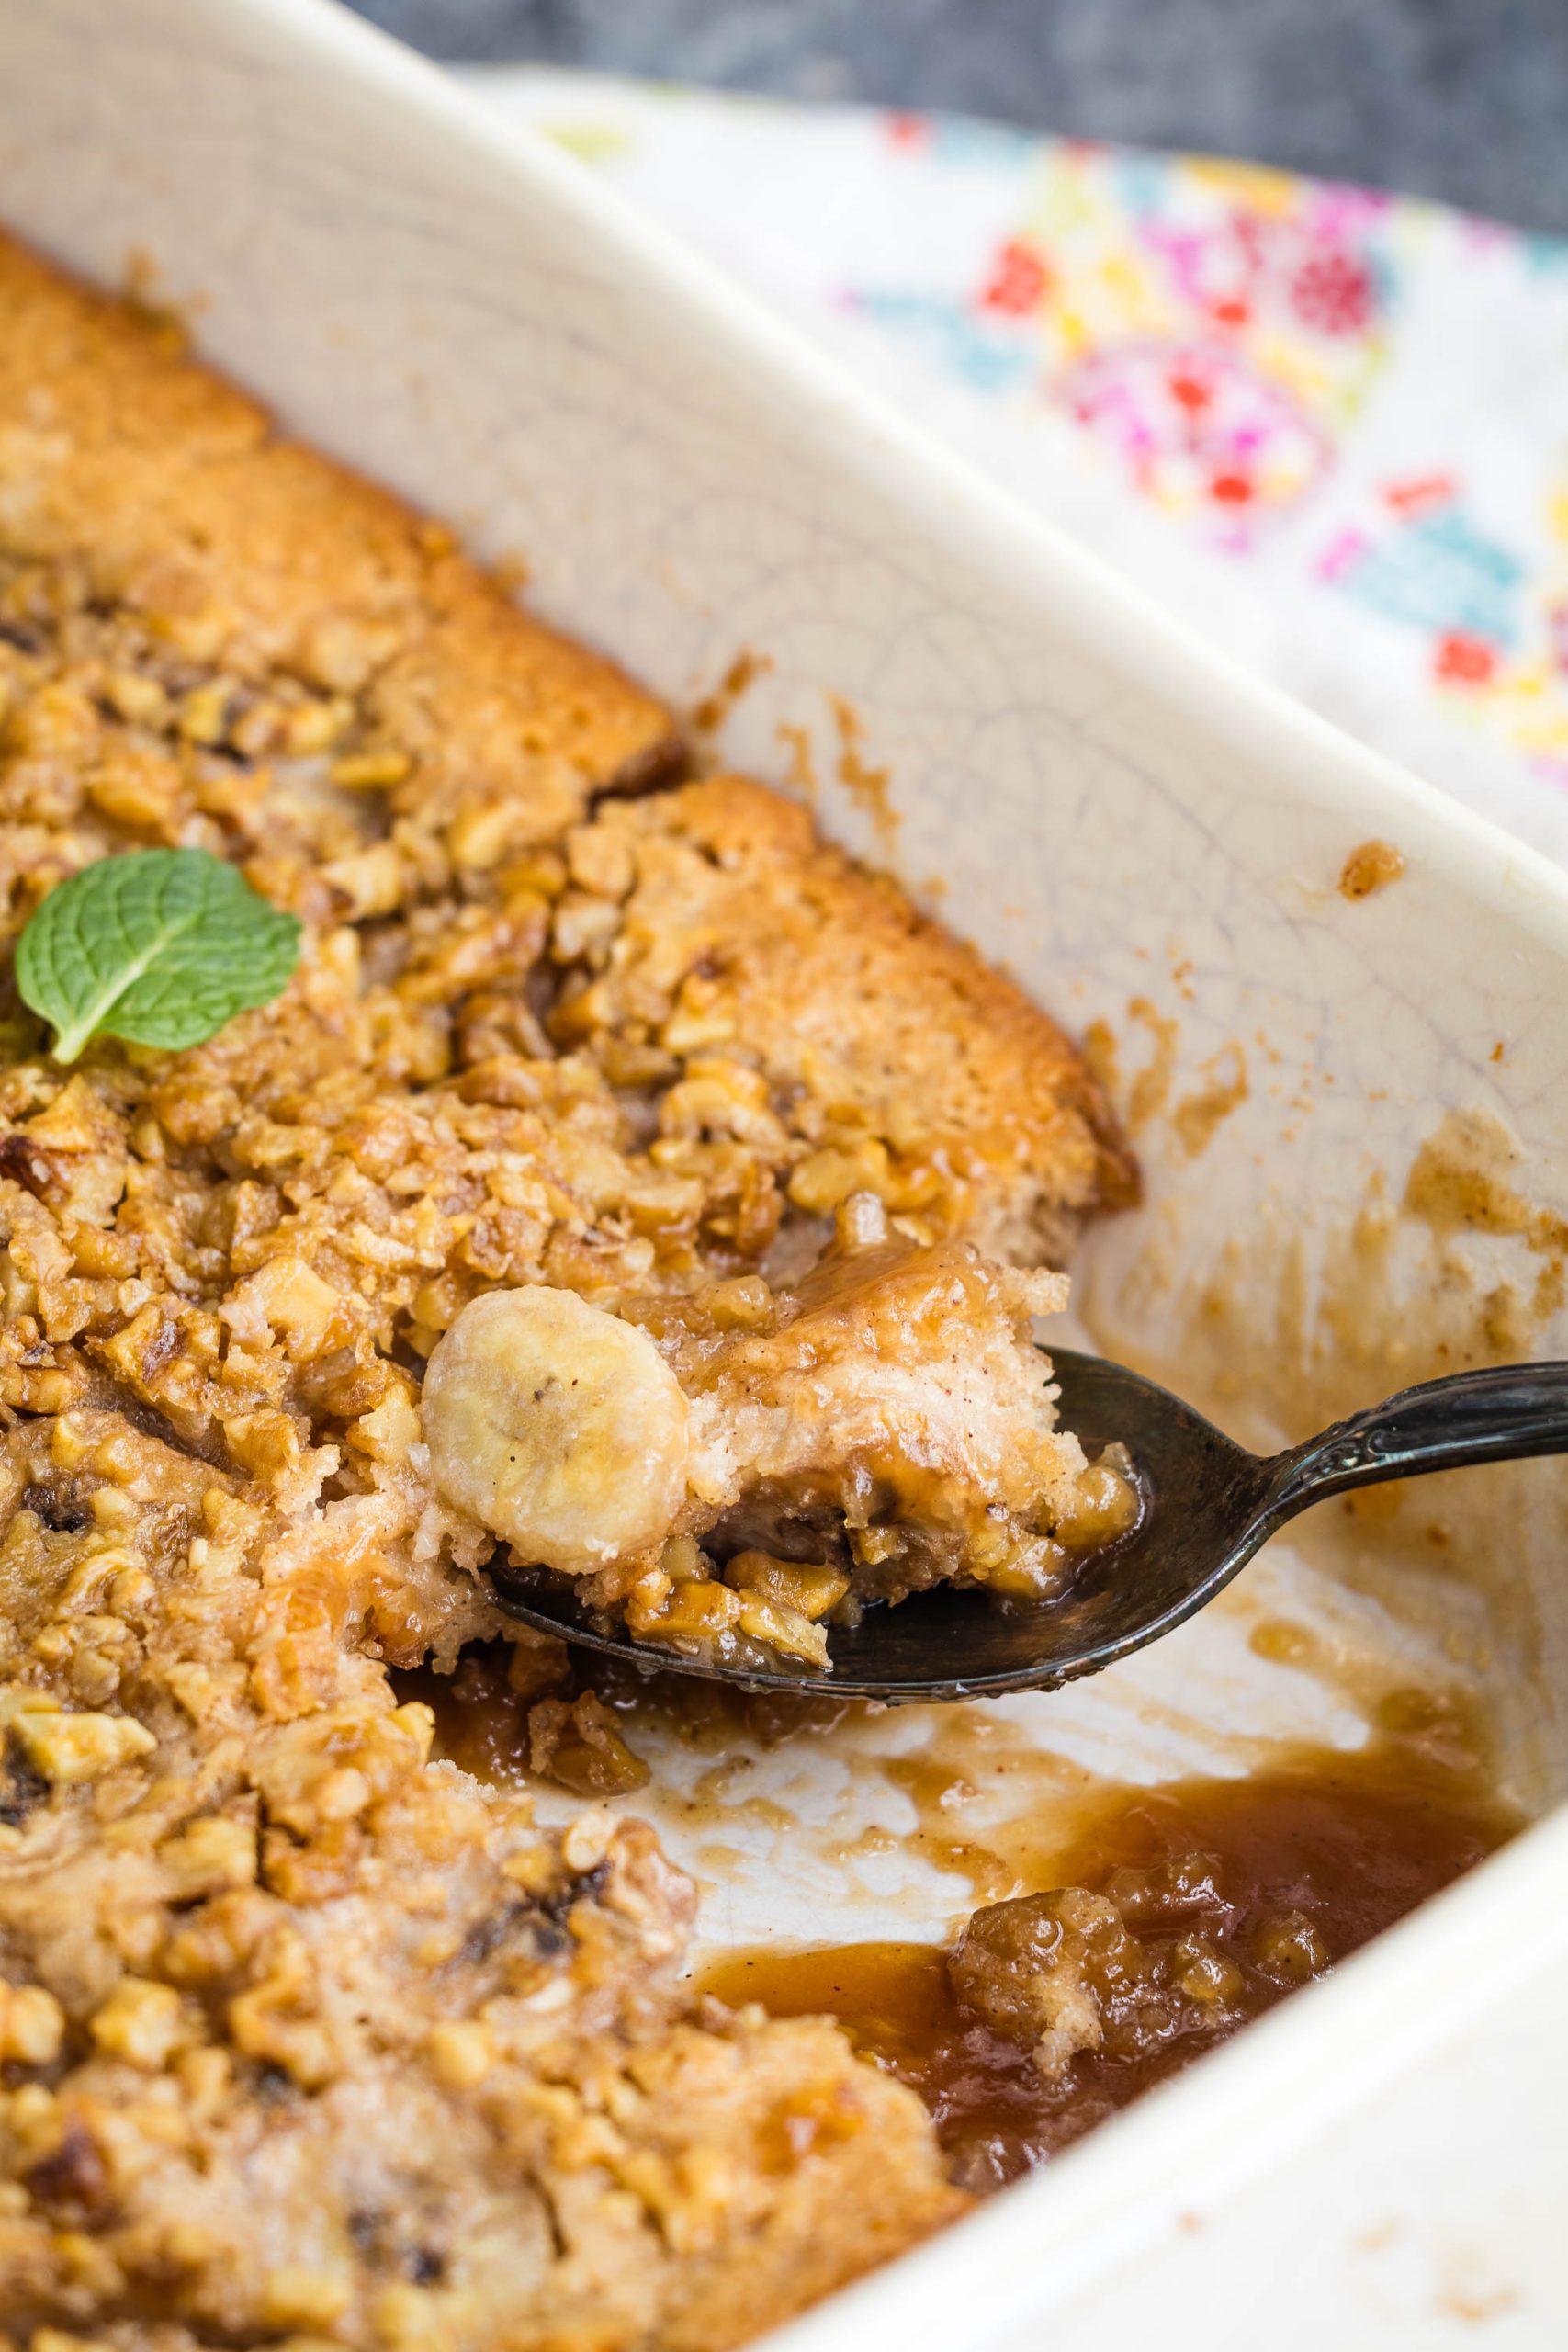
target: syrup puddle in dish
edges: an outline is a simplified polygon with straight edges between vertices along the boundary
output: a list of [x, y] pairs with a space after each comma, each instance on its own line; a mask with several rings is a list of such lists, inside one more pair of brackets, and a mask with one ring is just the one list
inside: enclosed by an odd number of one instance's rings
[[[733, 2007], [755, 2001], [778, 2018], [823, 2013], [839, 2018], [859, 2049], [915, 2089], [930, 2109], [958, 2182], [979, 2194], [1021, 2176], [1283, 1998], [1292, 1987], [1258, 1961], [1269, 1924], [1286, 1917], [1309, 1920], [1330, 1968], [1502, 1845], [1523, 1823], [1490, 1789], [1460, 1711], [1408, 1693], [1377, 1738], [1359, 1752], [1304, 1747], [1268, 1770], [1239, 1780], [1207, 1779], [1100, 1792], [1093, 1823], [1030, 1870], [1032, 1884], [1105, 1890], [1188, 1855], [1204, 1855], [1224, 1904], [1204, 1908], [1201, 1926], [1239, 1981], [1219, 2026], [1198, 2019], [1122, 2031], [1118, 2052], [1083, 2051], [1054, 2079], [1041, 2074], [1029, 2049], [1001, 2038], [955, 2000], [943, 1944], [901, 1941], [734, 1951], [711, 1958], [696, 1977], [699, 1991]], [[1195, 1915], [1179, 1911], [1133, 1928], [1156, 1965], [1163, 1964]]]
[[[1198, 1770], [1136, 1783], [1041, 1746], [1041, 1711], [978, 1707], [883, 1712], [854, 1703], [756, 1697], [662, 1673], [649, 1679], [581, 1657], [576, 1666], [635, 1753], [650, 1758], [653, 1784], [605, 1794], [615, 1809], [655, 1815], [667, 1843], [704, 1883], [707, 1944], [693, 1977], [696, 1991], [735, 2006], [754, 2001], [779, 2016], [826, 2014], [926, 2101], [959, 2181], [981, 2194], [1026, 2171], [1276, 2004], [1291, 1987], [1257, 1957], [1272, 1924], [1288, 1916], [1311, 1923], [1317, 1967], [1333, 1966], [1503, 1845], [1525, 1819], [1502, 1795], [1485, 1714], [1466, 1688], [1404, 1679], [1390, 1660], [1324, 1640], [1299, 1621], [1246, 1611], [1247, 1656], [1273, 1675], [1314, 1666], [1360, 1733], [1359, 1747], [1314, 1736], [1211, 1743]], [[1173, 1946], [1196, 1928], [1235, 1976], [1222, 2011], [1121, 2031], [1114, 2050], [1080, 2052], [1055, 2079], [956, 2004], [946, 1953], [972, 1909], [1066, 1886], [1103, 1892], [1119, 1872], [1143, 1873], [1194, 1853], [1209, 1858], [1220, 1902], [1129, 1921], [1156, 1974], [1180, 1972]], [[408, 1678], [437, 1708], [439, 1749], [485, 1780], [536, 1789], [544, 1811], [558, 1801], [527, 1772], [526, 1702], [507, 1688], [504, 1645], [470, 1652], [460, 1676]], [[773, 1884], [763, 1920], [734, 1891], [759, 1870]], [[916, 1889], [868, 1906], [863, 1883], [880, 1871]], [[828, 1920], [850, 1929], [841, 1942], [816, 1940]], [[779, 1872], [794, 1878], [794, 1900], [780, 1902]], [[1268, 1713], [1282, 1714], [1276, 1683]]]

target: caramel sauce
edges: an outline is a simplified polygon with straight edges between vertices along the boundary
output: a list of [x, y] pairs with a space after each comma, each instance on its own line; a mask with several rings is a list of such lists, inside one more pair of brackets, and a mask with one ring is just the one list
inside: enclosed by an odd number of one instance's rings
[[[1221, 2024], [1196, 2023], [1119, 2058], [1082, 2052], [1054, 2082], [1037, 2071], [1029, 2050], [1000, 2039], [957, 2006], [942, 1947], [905, 1942], [732, 1951], [712, 1960], [697, 1977], [698, 1990], [733, 2007], [755, 2001], [778, 2017], [825, 2013], [840, 2019], [859, 2049], [913, 2087], [928, 2106], [959, 2182], [981, 2194], [1030, 2169], [1278, 2002], [1289, 1989], [1257, 1964], [1259, 1931], [1282, 1914], [1305, 1914], [1331, 1967], [1499, 1847], [1521, 1824], [1485, 1787], [1467, 1743], [1454, 1741], [1440, 1701], [1428, 1712], [1408, 1705], [1365, 1751], [1302, 1750], [1282, 1766], [1236, 1781], [1195, 1781], [1109, 1794], [1099, 1819], [1059, 1852], [1041, 1886], [1073, 1885], [1102, 1892], [1117, 1871], [1142, 1871], [1197, 1851], [1212, 1859], [1224, 1908], [1204, 1917], [1203, 1928], [1238, 1972], [1241, 1987]], [[1150, 1950], [1162, 1942], [1159, 1927], [1136, 1931]]]
[[400, 1702], [417, 1700], [431, 1706], [435, 1718], [434, 1756], [454, 1762], [489, 1785], [519, 1791], [529, 1780], [529, 1747], [526, 1721], [530, 1699], [513, 1690], [508, 1680], [509, 1646], [498, 1643], [476, 1645], [464, 1653], [455, 1674], [442, 1674], [428, 1667], [397, 1670], [391, 1679]]
[[[985, 1709], [922, 1709], [918, 1743], [902, 1754], [877, 1753], [874, 1717], [855, 1702], [750, 1696], [712, 1683], [579, 1659], [571, 1670], [545, 1656], [534, 1679], [501, 1643], [467, 1652], [457, 1676], [400, 1675], [401, 1695], [426, 1697], [437, 1710], [437, 1750], [491, 1783], [518, 1788], [529, 1781], [529, 1712], [545, 1693], [586, 1687], [633, 1745], [671, 1741], [705, 1760], [689, 1796], [675, 1803], [689, 1826], [715, 1833], [692, 1860], [720, 1883], [743, 1861], [728, 1824], [811, 1838], [830, 1869], [910, 1849], [967, 1884], [967, 1908], [1070, 1886], [1128, 1905], [1124, 1878], [1197, 1853], [1208, 1859], [1218, 1898], [1197, 1915], [1126, 1907], [1127, 1926], [1148, 1961], [1159, 2018], [1073, 2058], [1065, 2073], [1047, 2080], [1026, 2047], [1000, 2038], [954, 1998], [944, 1946], [908, 1941], [728, 1951], [699, 1970], [694, 1990], [736, 2007], [754, 2000], [776, 2015], [828, 2014], [841, 2020], [858, 2048], [914, 2088], [930, 2109], [956, 2180], [983, 2194], [1040, 2163], [1284, 1997], [1280, 1939], [1330, 1968], [1506, 1841], [1521, 1819], [1495, 1795], [1486, 1722], [1465, 1692], [1388, 1680], [1387, 1668], [1325, 1655], [1310, 1629], [1270, 1618], [1253, 1629], [1253, 1648], [1280, 1665], [1323, 1670], [1358, 1708], [1371, 1736], [1362, 1750], [1238, 1745], [1238, 1777], [1136, 1786], [1107, 1781], [1036, 1745], [1037, 1734]], [[853, 1770], [874, 1772], [914, 1806], [915, 1825], [828, 1837], [747, 1783], [762, 1753], [797, 1736], [834, 1739]], [[1230, 1986], [1218, 2011], [1168, 1996], [1182, 1963], [1175, 1947], [1198, 1929]], [[577, 1792], [635, 1802], [634, 1784], [607, 1772]]]
[[[531, 1781], [529, 1720], [531, 1709], [563, 1691], [581, 1696], [587, 1690], [632, 1739], [631, 1771], [605, 1769], [592, 1786], [563, 1780], [578, 1794], [616, 1796], [643, 1786], [649, 1775], [635, 1754], [638, 1735], [652, 1735], [719, 1760], [703, 1776], [694, 1811], [711, 1811], [716, 1820], [741, 1806], [755, 1819], [770, 1817], [776, 1827], [795, 1827], [794, 1816], [764, 1799], [739, 1796], [736, 1784], [752, 1766], [748, 1749], [770, 1750], [800, 1735], [820, 1735], [866, 1710], [855, 1703], [780, 1692], [749, 1693], [730, 1686], [657, 1669], [649, 1671], [586, 1653], [535, 1659], [504, 1641], [490, 1641], [465, 1648], [455, 1673], [439, 1673], [428, 1666], [393, 1671], [392, 1681], [400, 1700], [418, 1700], [431, 1706], [435, 1718], [434, 1753], [501, 1789], [523, 1789]], [[536, 1674], [517, 1676], [513, 1663], [517, 1654], [538, 1667]]]
[[735, 707], [756, 680], [773, 668], [771, 658], [744, 648], [734, 659], [715, 688], [695, 704], [691, 712], [691, 727], [695, 733], [711, 736], [721, 729]]
[[777, 1690], [755, 1691], [659, 1668], [649, 1671], [607, 1657], [583, 1657], [581, 1668], [607, 1708], [626, 1717], [628, 1728], [656, 1724], [666, 1736], [696, 1751], [728, 1757], [739, 1742], [770, 1750], [802, 1734], [821, 1734], [867, 1712], [864, 1702]]

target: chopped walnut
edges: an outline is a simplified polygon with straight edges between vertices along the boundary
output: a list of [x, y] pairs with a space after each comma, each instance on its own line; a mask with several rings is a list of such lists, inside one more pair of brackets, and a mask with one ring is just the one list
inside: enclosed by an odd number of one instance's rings
[[649, 1767], [628, 1748], [599, 1697], [590, 1690], [570, 1702], [554, 1697], [535, 1704], [528, 1713], [529, 1761], [534, 1771], [580, 1794], [592, 1796], [624, 1794], [649, 1783]]

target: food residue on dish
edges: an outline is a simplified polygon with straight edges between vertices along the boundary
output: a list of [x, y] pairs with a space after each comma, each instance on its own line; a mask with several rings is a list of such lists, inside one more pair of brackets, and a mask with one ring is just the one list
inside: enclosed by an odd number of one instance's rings
[[693, 707], [689, 722], [694, 733], [710, 737], [719, 730], [750, 686], [773, 667], [771, 658], [744, 648], [731, 662], [716, 685]]
[[1349, 901], [1359, 901], [1384, 888], [1400, 878], [1406, 870], [1406, 859], [1397, 847], [1382, 840], [1370, 840], [1357, 846], [1345, 860], [1337, 885], [1340, 895]]
[[1154, 1046], [1148, 1060], [1132, 1076], [1127, 1091], [1126, 1113], [1129, 1127], [1135, 1133], [1146, 1126], [1165, 1107], [1175, 1074], [1180, 1033], [1179, 1022], [1163, 1012], [1148, 999], [1141, 995], [1128, 1002], [1128, 1016], [1145, 1029]]
[[829, 700], [840, 744], [836, 774], [853, 801], [870, 819], [882, 853], [890, 854], [898, 832], [899, 816], [891, 800], [891, 770], [871, 764], [863, 756], [864, 725], [854, 707], [840, 695], [832, 695]]
[[1406, 1738], [1388, 1736], [1359, 1753], [1311, 1749], [1253, 1777], [1107, 1792], [1100, 1821], [1055, 1860], [1051, 1889], [980, 1909], [953, 1947], [902, 1942], [725, 1953], [710, 1959], [698, 1978], [702, 1990], [731, 2007], [755, 2001], [775, 2018], [826, 2013], [841, 2020], [858, 2048], [922, 2096], [960, 2183], [981, 2193], [1029, 2169], [1339, 1962], [1496, 1849], [1520, 1824], [1478, 1777]]
[[1204, 1067], [1209, 1082], [1183, 1098], [1173, 1109], [1171, 1125], [1183, 1149], [1190, 1158], [1198, 1158], [1208, 1148], [1219, 1127], [1248, 1096], [1248, 1077], [1245, 1052], [1238, 1042], [1234, 1041]]

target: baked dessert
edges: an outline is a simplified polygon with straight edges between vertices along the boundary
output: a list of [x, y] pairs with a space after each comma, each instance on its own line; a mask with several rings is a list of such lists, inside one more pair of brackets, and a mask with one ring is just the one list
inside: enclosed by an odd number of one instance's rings
[[[671, 716], [612, 668], [531, 622], [431, 524], [277, 434], [254, 404], [186, 359], [166, 325], [95, 298], [0, 243], [0, 924], [11, 946], [49, 894], [102, 859], [158, 847], [211, 853], [302, 924], [298, 969], [282, 995], [178, 1053], [98, 1037], [67, 1068], [8, 978], [0, 1005], [0, 2314], [22, 2342], [175, 2352], [197, 2344], [380, 2346], [380, 2352], [696, 2352], [737, 2343], [960, 2211], [920, 2103], [826, 2025], [697, 2009], [678, 1978], [694, 1896], [643, 1829], [594, 1807], [547, 1836], [525, 1803], [431, 1755], [431, 1716], [389, 1674], [506, 1634], [482, 1574], [498, 1538], [549, 1558], [657, 1636], [816, 1655], [829, 1610], [951, 1574], [1042, 1589], [1065, 1536], [1117, 1510], [1119, 1480], [1055, 1430], [1027, 1317], [1062, 1296], [1057, 1263], [1079, 1218], [1129, 1193], [1133, 1167], [1082, 1061], [1008, 982], [818, 841], [802, 811], [733, 778], [684, 782]], [[618, 1744], [586, 1696], [563, 1702], [553, 1645], [513, 1638], [513, 1688], [536, 1702], [536, 1755], [571, 1785], [615, 1788]], [[562, 1382], [529, 1476], [509, 1483], [488, 1427], [539, 1369]], [[566, 1408], [586, 1368], [594, 1412]]]

